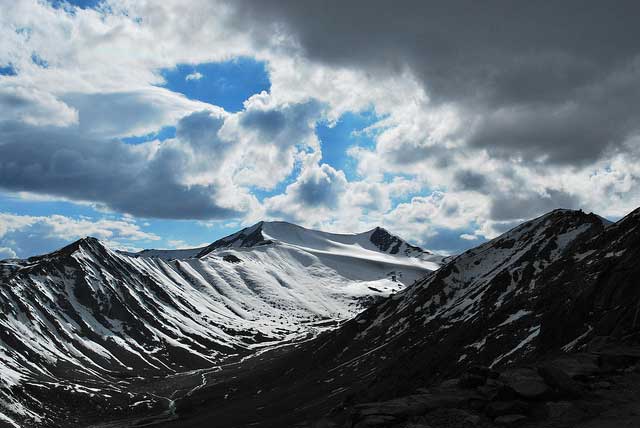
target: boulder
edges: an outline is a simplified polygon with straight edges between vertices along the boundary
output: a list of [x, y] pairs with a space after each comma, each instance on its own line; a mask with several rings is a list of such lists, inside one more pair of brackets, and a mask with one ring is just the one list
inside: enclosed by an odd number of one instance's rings
[[551, 402], [545, 403], [546, 416], [553, 424], [567, 425], [571, 425], [584, 417], [584, 412], [577, 407], [572, 402], [566, 401], [562, 401], [558, 402]]
[[598, 364], [598, 358], [595, 354], [579, 353], [577, 354], [565, 355], [554, 360], [549, 364], [560, 369], [569, 375], [571, 378], [581, 380], [587, 379], [601, 372], [601, 370]]
[[465, 373], [458, 381], [458, 385], [463, 388], [475, 388], [484, 385], [486, 380], [486, 377], [477, 374], [469, 373]]
[[558, 367], [551, 365], [546, 365], [538, 368], [538, 373], [543, 380], [550, 386], [556, 390], [561, 396], [569, 398], [577, 398], [583, 395], [583, 386], [571, 378], [568, 374]]
[[640, 348], [636, 347], [620, 346], [609, 346], [607, 348], [594, 352], [598, 357], [598, 361], [601, 368], [605, 371], [613, 371], [625, 369], [632, 366], [640, 360]]
[[518, 414], [527, 413], [529, 412], [529, 408], [528, 404], [522, 401], [518, 400], [512, 401], [495, 401], [488, 404], [485, 409], [485, 413], [491, 418], [495, 418], [500, 416]]
[[466, 407], [467, 403], [472, 396], [461, 391], [459, 394], [448, 392], [436, 392], [430, 393], [416, 394], [382, 402], [377, 402], [360, 404], [355, 406], [355, 415], [357, 420], [374, 415], [384, 415], [398, 417], [409, 417], [422, 415], [434, 410], [445, 408]]
[[477, 390], [483, 397], [489, 400], [495, 400], [498, 396], [499, 388], [486, 385], [484, 385], [479, 387], [478, 386]]
[[354, 426], [354, 428], [362, 428], [383, 427], [387, 427], [392, 423], [396, 422], [396, 418], [391, 416], [383, 415], [370, 415], [358, 421]]
[[466, 371], [470, 374], [480, 376], [486, 379], [497, 379], [500, 373], [488, 367], [476, 365], [471, 367]]
[[517, 426], [521, 423], [527, 419], [526, 416], [518, 414], [514, 414], [510, 415], [506, 415], [498, 417], [494, 419], [494, 423], [500, 426], [513, 427]]
[[518, 396], [528, 400], [538, 400], [542, 399], [548, 395], [550, 391], [549, 387], [535, 370], [528, 368], [517, 368], [504, 371], [500, 376], [500, 380], [504, 383], [506, 388], [514, 393]]
[[[452, 378], [454, 379], [448, 379], [442, 382], [439, 386], [441, 388], [445, 388], [449, 389], [454, 388], [458, 386], [460, 382], [460, 379], [456, 378]], [[428, 390], [422, 388], [418, 391], [428, 392]]]
[[228, 254], [223, 256], [223, 260], [227, 262], [235, 264], [243, 262], [242, 261], [242, 260], [236, 256], [232, 254]]
[[426, 426], [433, 427], [462, 428], [471, 428], [479, 425], [481, 420], [477, 415], [473, 415], [466, 411], [461, 409], [440, 409], [426, 415], [423, 421]]
[[590, 386], [592, 387], [592, 388], [597, 390], [598, 389], [611, 389], [612, 385], [610, 382], [604, 381], [598, 381], [600, 382], [596, 382]]

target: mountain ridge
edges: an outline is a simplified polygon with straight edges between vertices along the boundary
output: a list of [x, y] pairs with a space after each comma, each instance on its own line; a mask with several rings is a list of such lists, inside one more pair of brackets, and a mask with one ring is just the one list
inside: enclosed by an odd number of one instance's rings
[[52, 395], [77, 401], [89, 388], [102, 391], [111, 403], [131, 403], [133, 399], [163, 405], [167, 404], [145, 393], [129, 395], [136, 376], [150, 378], [200, 370], [257, 353], [262, 348], [312, 337], [348, 319], [377, 299], [401, 289], [429, 269], [423, 261], [406, 262], [401, 258], [380, 254], [381, 259], [374, 259], [377, 253], [347, 246], [358, 258], [329, 251], [313, 253], [294, 245], [266, 245], [248, 248], [220, 248], [200, 258], [145, 257], [112, 250], [95, 238], [87, 236], [51, 253], [26, 259], [0, 262], [0, 372], [14, 375], [0, 383], [0, 402], [6, 403], [14, 416], [46, 425], [47, 414], [40, 402], [50, 403]]
[[[640, 212], [639, 208], [612, 225], [596, 215], [572, 210], [556, 210], [522, 224], [494, 239], [456, 257], [412, 286], [369, 308], [335, 330], [325, 332], [312, 342], [300, 345], [285, 356], [274, 356], [265, 363], [256, 362], [245, 379], [228, 379], [219, 387], [203, 388], [199, 396], [189, 400], [179, 424], [166, 423], [163, 427], [193, 427], [213, 416], [230, 421], [219, 426], [238, 426], [242, 423], [260, 426], [325, 424], [329, 426], [403, 427], [412, 421], [423, 422], [411, 400], [429, 400], [417, 408], [427, 413], [460, 397], [461, 414], [486, 420], [487, 416], [464, 404], [470, 395], [481, 402], [503, 399], [512, 406], [513, 390], [507, 388], [499, 398], [488, 398], [480, 392], [452, 392], [451, 387], [466, 382], [465, 377], [539, 364], [557, 358], [570, 373], [608, 373], [606, 364], [622, 365], [621, 361], [638, 361], [640, 342], [637, 309], [640, 305], [637, 279], [640, 275]], [[279, 405], [259, 419], [232, 417], [225, 414], [226, 404], [215, 399], [215, 393], [227, 387], [250, 391], [256, 387], [250, 376], [271, 377], [269, 382], [259, 384], [265, 399], [251, 402], [247, 394], [237, 398], [237, 403], [250, 402], [254, 405], [293, 402], [289, 406]], [[565, 385], [576, 382], [561, 370]], [[440, 381], [445, 389], [442, 396], [435, 395]], [[615, 350], [628, 341], [630, 351]], [[194, 410], [188, 408], [194, 403], [209, 403]], [[489, 413], [488, 426], [492, 426], [496, 413]], [[450, 427], [441, 421], [428, 426]], [[528, 369], [527, 375], [536, 379], [537, 373]], [[544, 421], [535, 427], [550, 426]], [[519, 420], [528, 420], [526, 416], [518, 415]], [[297, 379], [306, 379], [299, 387]], [[592, 382], [579, 377], [580, 382]]]
[[[445, 403], [456, 403], [453, 410], [493, 427], [502, 415], [490, 410], [504, 402], [517, 406], [557, 405], [546, 395], [524, 404], [517, 381], [515, 393], [508, 373], [525, 373], [529, 382], [553, 382], [540, 379], [536, 369], [550, 361], [563, 361], [560, 379], [573, 391], [592, 389], [595, 377], [609, 373], [610, 364], [625, 368], [628, 361], [640, 361], [640, 329], [638, 313], [640, 298], [636, 280], [640, 275], [640, 208], [612, 224], [592, 213], [559, 209], [521, 224], [490, 241], [449, 259], [440, 269], [426, 273], [418, 282], [374, 303], [360, 313], [314, 335], [292, 337], [293, 342], [247, 354], [229, 364], [140, 381], [126, 381], [104, 399], [102, 387], [94, 383], [97, 392], [93, 400], [105, 409], [108, 418], [123, 418], [115, 426], [134, 426], [152, 421], [160, 427], [199, 427], [215, 419], [218, 427], [256, 426], [403, 427], [410, 423], [421, 423]], [[127, 257], [137, 263], [184, 269], [203, 263], [219, 263], [219, 269], [243, 269], [253, 257], [261, 257], [259, 266], [280, 264], [277, 253], [301, 261], [315, 257], [326, 266], [337, 258], [350, 268], [358, 259], [344, 249], [344, 243], [321, 234], [295, 241], [287, 235], [289, 243], [248, 247], [219, 247], [200, 259], [167, 260], [151, 257]], [[31, 403], [24, 393], [46, 401], [53, 388], [10, 386], [11, 393], [2, 399]], [[90, 401], [78, 400], [74, 411], [85, 422], [106, 417], [95, 414]], [[539, 428], [546, 427], [544, 416], [527, 413], [518, 417]], [[395, 260], [396, 255], [381, 252], [393, 249], [393, 242], [377, 251], [384, 260]], [[431, 428], [451, 427], [436, 419], [429, 419]], [[263, 238], [272, 239], [282, 230], [265, 230]], [[587, 366], [591, 377], [572, 379], [573, 373], [583, 373]], [[487, 406], [468, 406], [469, 397]], [[54, 401], [56, 408], [68, 410], [68, 404]], [[347, 248], [361, 256], [362, 245]], [[138, 402], [149, 402], [148, 410], [133, 405]], [[231, 254], [239, 260], [224, 261]], [[252, 281], [252, 287], [259, 287], [261, 281]]]

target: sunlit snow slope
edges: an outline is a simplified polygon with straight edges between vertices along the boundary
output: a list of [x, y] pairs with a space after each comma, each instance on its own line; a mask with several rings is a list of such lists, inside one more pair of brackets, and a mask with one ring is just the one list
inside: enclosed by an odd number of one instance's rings
[[262, 222], [203, 248], [190, 250], [146, 250], [135, 255], [112, 251], [96, 239], [86, 238], [48, 255], [22, 260], [0, 261], [0, 402], [13, 415], [38, 416], [37, 391], [50, 388], [88, 394], [86, 387], [110, 383], [118, 395], [116, 378], [172, 373], [214, 365], [231, 355], [246, 355], [256, 348], [314, 334], [356, 314], [373, 299], [399, 290], [438, 266], [439, 257], [412, 246], [380, 228], [360, 234], [340, 235], [309, 230], [287, 223], [266, 223]]

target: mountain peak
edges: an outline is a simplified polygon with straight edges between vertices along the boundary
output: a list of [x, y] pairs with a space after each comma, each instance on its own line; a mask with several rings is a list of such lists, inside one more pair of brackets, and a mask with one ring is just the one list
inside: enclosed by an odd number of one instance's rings
[[231, 235], [217, 240], [200, 251], [195, 257], [202, 257], [219, 248], [238, 247], [252, 247], [258, 245], [264, 245], [272, 242], [265, 239], [262, 232], [265, 222], [261, 221], [251, 226], [243, 229]]
[[386, 253], [393, 256], [401, 256], [424, 259], [428, 256], [430, 261], [437, 261], [432, 259], [434, 255], [416, 246], [412, 245], [380, 226], [363, 233], [334, 233], [311, 229], [284, 221], [261, 221], [223, 238], [219, 239], [197, 253], [196, 257], [202, 257], [217, 249], [253, 247], [277, 243], [304, 248], [310, 250], [327, 252], [336, 251], [340, 252], [348, 248], [359, 251], [368, 251], [374, 253]]
[[98, 239], [94, 237], [90, 236], [86, 236], [77, 240], [51, 254], [58, 255], [69, 256], [79, 251], [83, 250], [90, 253], [94, 253], [103, 254], [107, 249], [105, 245]]

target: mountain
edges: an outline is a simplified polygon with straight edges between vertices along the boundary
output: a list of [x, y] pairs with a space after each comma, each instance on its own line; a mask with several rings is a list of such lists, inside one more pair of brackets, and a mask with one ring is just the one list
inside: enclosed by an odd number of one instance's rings
[[364, 258], [370, 257], [371, 251], [426, 260], [439, 260], [439, 256], [435, 255], [416, 246], [412, 246], [397, 236], [393, 235], [384, 228], [378, 227], [366, 232], [358, 234], [337, 234], [311, 230], [286, 222], [261, 222], [219, 240], [199, 251], [198, 256], [202, 256], [216, 249], [225, 248], [252, 247], [277, 242], [311, 251], [317, 254], [327, 253], [349, 255], [356, 257], [365, 255]]
[[[127, 378], [125, 370], [101, 371], [87, 364], [102, 380], [74, 368], [62, 381], [45, 381], [15, 365], [17, 352], [26, 360], [32, 357], [28, 330], [19, 332], [25, 337], [3, 335], [2, 371], [10, 381], [0, 391], [8, 415], [17, 420], [19, 404], [35, 426], [59, 426], [63, 414], [64, 426], [97, 428], [147, 426], [184, 428], [210, 426], [213, 420], [216, 427], [409, 427], [453, 428], [475, 426], [572, 427], [639, 426], [640, 390], [640, 212], [640, 208], [615, 223], [581, 211], [557, 210], [525, 223], [484, 244], [452, 258], [408, 287], [379, 300], [349, 319], [316, 334], [302, 327], [288, 342], [276, 337], [279, 330], [266, 328], [271, 345], [252, 350], [246, 339], [224, 341], [236, 354], [195, 370], [175, 366], [176, 373], [137, 369]], [[392, 286], [389, 265], [395, 263], [395, 272], [433, 256], [398, 244], [393, 238], [371, 239], [385, 233], [378, 228], [360, 235], [332, 235], [278, 223], [261, 223], [217, 242], [185, 259], [101, 254], [95, 246], [85, 269], [108, 264], [168, 266], [194, 266], [217, 262], [232, 269], [251, 264], [251, 269], [289, 271], [283, 260], [296, 260], [318, 281], [330, 269], [345, 291], [369, 283], [378, 274], [378, 281]], [[69, 264], [56, 261], [66, 253], [78, 261], [74, 247], [39, 259], [6, 263], [2, 273], [6, 279], [28, 270], [2, 292], [29, 283], [28, 290], [40, 290], [37, 283], [57, 276], [52, 265], [67, 272]], [[367, 251], [371, 252], [372, 276], [362, 277]], [[114, 282], [101, 267], [100, 286]], [[24, 322], [34, 314], [22, 309], [17, 317]], [[310, 325], [283, 322], [280, 327], [290, 333], [293, 325]], [[263, 327], [268, 316], [260, 315], [253, 325]], [[142, 289], [137, 280], [126, 284], [127, 289]], [[181, 318], [170, 327], [179, 329], [189, 319]], [[184, 284], [184, 299], [196, 290]], [[64, 342], [75, 346], [81, 339], [72, 337]], [[27, 271], [38, 265], [48, 266], [46, 270]], [[255, 290], [268, 277], [254, 280]], [[3, 308], [22, 308], [16, 301]], [[181, 334], [192, 333], [187, 323]], [[279, 315], [291, 315], [291, 306]], [[93, 313], [88, 311], [78, 315], [81, 319]], [[194, 335], [211, 334], [203, 329]], [[175, 362], [175, 356], [160, 361]], [[190, 343], [185, 336], [178, 344]], [[34, 373], [41, 365], [31, 364]]]
[[[640, 208], [614, 224], [582, 211], [557, 210], [525, 223], [488, 242], [458, 256], [407, 289], [367, 309], [336, 329], [288, 349], [268, 352], [219, 373], [204, 375], [204, 387], [177, 402], [179, 421], [160, 424], [164, 427], [196, 427], [214, 418], [220, 427], [253, 426], [436, 427], [499, 426], [572, 427], [637, 426], [640, 385], [640, 323], [638, 315], [640, 306]], [[252, 414], [237, 413], [242, 408], [262, 409]]]
[[113, 251], [94, 238], [84, 238], [50, 254], [23, 260], [0, 261], [0, 420], [28, 421], [30, 425], [53, 426], [69, 402], [78, 402], [98, 415], [101, 409], [123, 406], [147, 411], [168, 406], [169, 398], [157, 398], [158, 394], [135, 390], [136, 379], [149, 379], [187, 373], [239, 360], [262, 349], [291, 341], [307, 340], [355, 315], [376, 300], [397, 292], [438, 266], [439, 257], [410, 245], [381, 229], [350, 235], [331, 234], [305, 229], [291, 224], [261, 222], [201, 249], [185, 250], [147, 250], [135, 254]]

